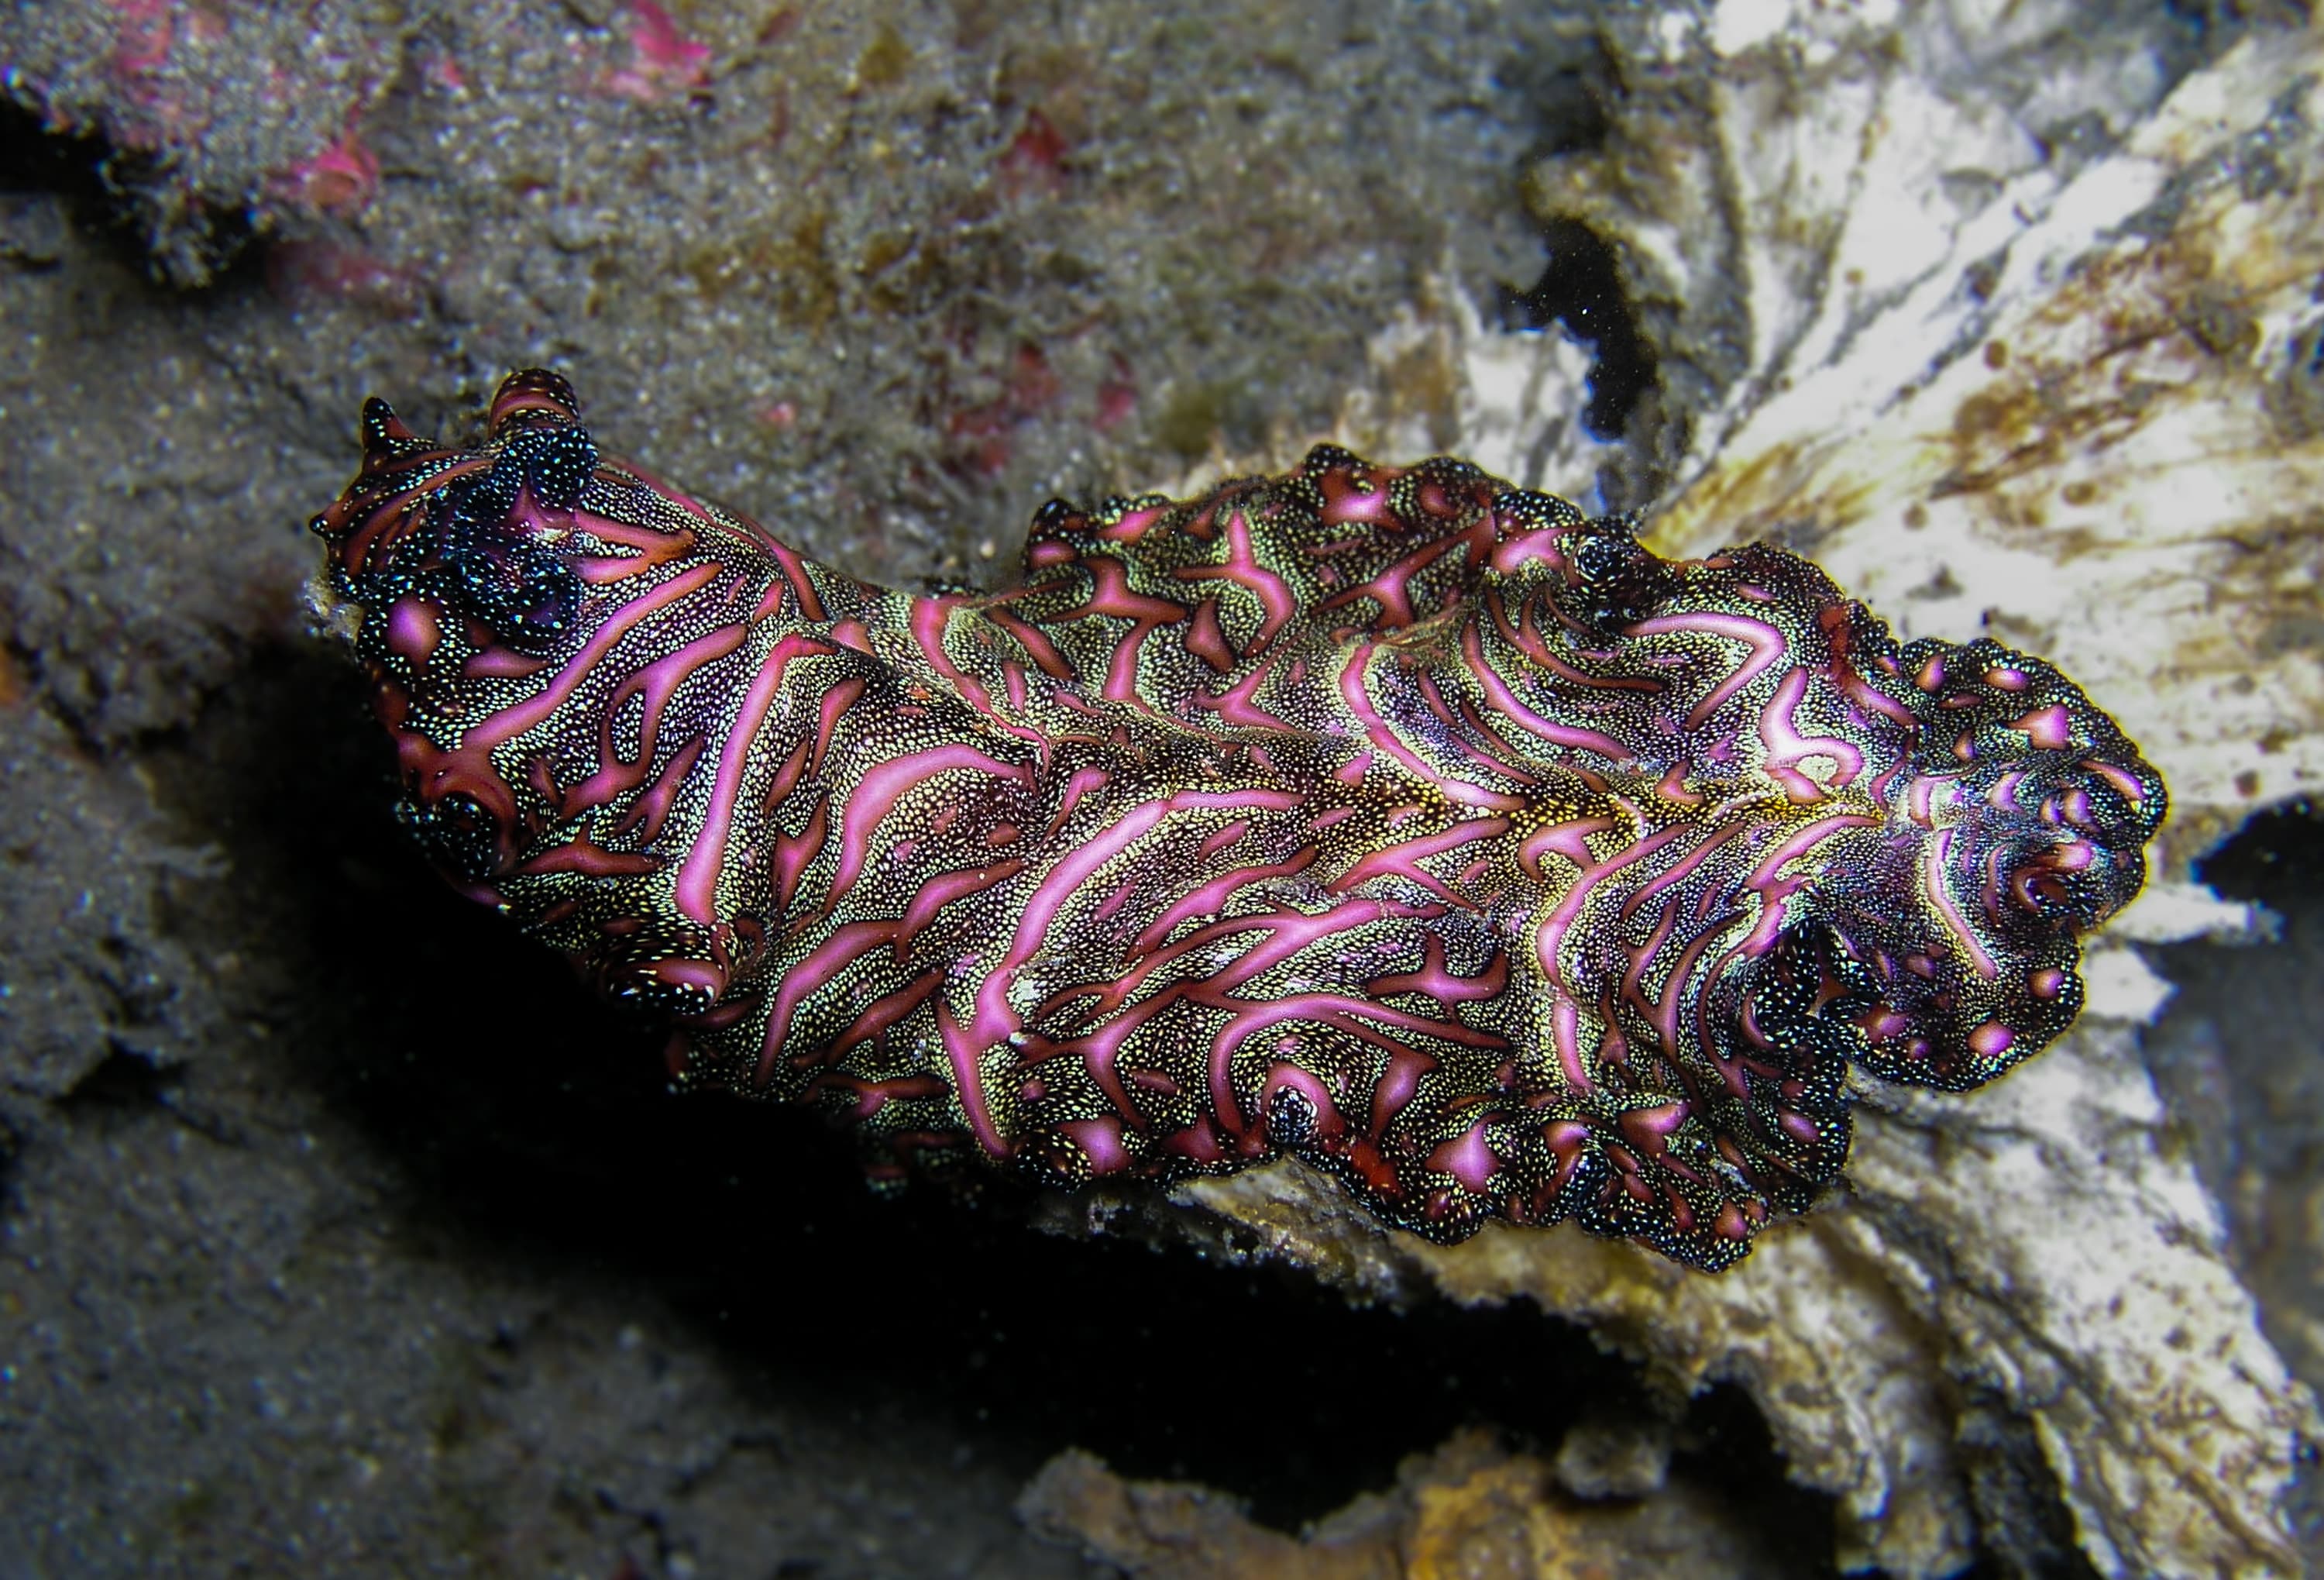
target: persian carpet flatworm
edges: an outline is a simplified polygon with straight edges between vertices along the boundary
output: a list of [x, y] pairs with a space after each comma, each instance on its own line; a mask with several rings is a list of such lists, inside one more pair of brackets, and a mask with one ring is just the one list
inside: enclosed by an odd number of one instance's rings
[[1290, 1151], [1331, 1169], [1383, 1221], [1449, 1241], [1496, 1218], [1634, 1237], [1698, 1267], [1729, 1264], [1773, 1214], [1799, 1210], [1842, 1168], [1850, 1139], [1846, 1070], [1958, 1091], [1987, 1081], [2057, 1037], [2079, 1009], [2078, 940], [2139, 891], [2164, 786], [2112, 721], [2052, 666], [1990, 642], [1903, 643], [1804, 559], [1765, 544], [1669, 563], [1606, 520], [1443, 457], [1397, 469], [1321, 448], [1290, 476], [1232, 480], [1189, 502], [1148, 495], [1038, 512], [1015, 591], [927, 596], [874, 587], [805, 559], [761, 527], [597, 451], [565, 380], [536, 370], [506, 381], [478, 447], [438, 446], [368, 404], [362, 473], [315, 524], [330, 553], [321, 603], [353, 638], [398, 753], [404, 820], [451, 879], [578, 962], [601, 992], [666, 1019], [678, 1082], [816, 1104], [859, 1126], [875, 1178], [977, 1159], [1058, 1181], [1224, 1172]]

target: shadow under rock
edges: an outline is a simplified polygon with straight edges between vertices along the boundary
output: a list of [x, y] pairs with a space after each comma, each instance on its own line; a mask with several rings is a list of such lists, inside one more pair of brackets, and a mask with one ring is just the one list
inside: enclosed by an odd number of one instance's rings
[[[229, 836], [235, 873], [275, 892], [310, 1026], [300, 1071], [403, 1173], [410, 1215], [450, 1254], [650, 1289], [773, 1388], [813, 1409], [892, 1401], [1024, 1474], [1069, 1445], [1096, 1453], [1126, 1476], [1197, 1480], [1248, 1500], [1257, 1519], [1287, 1530], [1393, 1482], [1397, 1463], [1479, 1421], [1549, 1451], [1579, 1418], [1651, 1409], [1637, 1369], [1531, 1307], [1365, 1308], [1287, 1269], [1224, 1267], [1128, 1240], [1064, 1240], [1028, 1227], [1028, 1191], [997, 1178], [970, 1201], [932, 1184], [879, 1199], [862, 1185], [848, 1140], [804, 1111], [667, 1091], [654, 1035], [592, 1001], [560, 961], [446, 888], [420, 863], [390, 818], [390, 763], [353, 676], [313, 649], [263, 659], [204, 728], [189, 798], [230, 794], [300, 815], [244, 818]], [[1790, 1484], [1748, 1399], [1724, 1388], [1695, 1400], [1681, 1430], [1678, 1474], [1727, 1492], [1744, 1519], [1799, 1552], [1803, 1575], [1829, 1570], [1831, 1501]]]

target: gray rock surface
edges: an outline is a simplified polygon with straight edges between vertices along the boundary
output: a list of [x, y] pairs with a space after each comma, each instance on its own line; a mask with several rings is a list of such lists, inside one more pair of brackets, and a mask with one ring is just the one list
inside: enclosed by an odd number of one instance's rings
[[[304, 526], [353, 465], [352, 413], [369, 393], [453, 430], [510, 365], [554, 362], [609, 444], [868, 577], [977, 578], [1053, 492], [1089, 495], [1294, 451], [1333, 425], [1402, 448], [1488, 441], [1574, 491], [1639, 501], [1700, 473], [1813, 337], [1767, 304], [1821, 300], [1837, 218], [1858, 199], [1806, 180], [1827, 217], [1738, 273], [1737, 114], [1795, 102], [1858, 115], [1927, 63], [2002, 154], [1937, 173], [1937, 189], [1981, 213], [2015, 180], [2063, 183], [2120, 143], [2243, 24], [2124, 5], [2085, 25], [2032, 12], [1955, 58], [1884, 49], [1893, 17], [1794, 60], [1732, 11], [54, 2], [0, 17], [0, 1562], [26, 1573], [1069, 1574], [1010, 1513], [1017, 1489], [1073, 1443], [1130, 1475], [1213, 1481], [1293, 1526], [1395, 1474], [1476, 1413], [1553, 1446], [1585, 1410], [1680, 1421], [1670, 1496], [1811, 1530], [1836, 1514], [1850, 1555], [1928, 1574], [1969, 1558], [2042, 1571], [2183, 1491], [2126, 1481], [2082, 1450], [2088, 1379], [2006, 1368], [2043, 1270], [1955, 1258], [1958, 1225], [2006, 1180], [2107, 1184], [2134, 1159], [2181, 1297], [2246, 1313], [2237, 1269], [2271, 1299], [2266, 1331], [2305, 1369], [2314, 1125], [2260, 1097], [2249, 1027], [2218, 1012], [2158, 1105], [2126, 1020], [2052, 1055], [2058, 1074], [1958, 1125], [1899, 1106], [1867, 1129], [1857, 1206], [1815, 1220], [1751, 1266], [1756, 1282], [1659, 1285], [1616, 1248], [1456, 1264], [1375, 1237], [1299, 1180], [1271, 1174], [1192, 1215], [1148, 1201], [1043, 1209], [1122, 1237], [1194, 1238], [1209, 1263], [1059, 1241], [1018, 1222], [1024, 1204], [862, 1200], [843, 1148], [792, 1116], [659, 1094], [645, 1041], [442, 892], [401, 849], [384, 763], [337, 657], [309, 644]], [[1575, 436], [1585, 362], [1555, 337], [1500, 334], [1490, 303], [1541, 273], [1540, 226], [1574, 224], [1614, 251], [1658, 363], [1613, 427], [1619, 448]], [[2215, 1477], [2221, 1566], [2289, 1565], [2264, 1496], [2292, 1450], [2230, 1411], [2193, 1470]], [[1284, 1335], [1259, 1364], [1258, 1401], [1188, 1409], [1171, 1365], [1128, 1365], [1120, 1349]], [[1252, 1282], [1255, 1255], [1300, 1261], [1400, 1308], [1347, 1311], [1340, 1288]], [[1916, 1154], [1941, 1139], [1964, 1194], [1936, 1215], [1914, 1206]], [[1823, 1359], [1787, 1414], [1773, 1372], [1754, 1372], [1799, 1331]], [[1886, 1293], [1854, 1276], [1868, 1257], [1936, 1270]], [[2269, 420], [2307, 433], [2305, 385], [2278, 378]], [[2221, 1352], [2290, 1412], [2264, 1347]], [[1735, 1390], [1758, 1386], [1794, 1492]], [[1520, 1293], [1651, 1363], [1642, 1375]]]

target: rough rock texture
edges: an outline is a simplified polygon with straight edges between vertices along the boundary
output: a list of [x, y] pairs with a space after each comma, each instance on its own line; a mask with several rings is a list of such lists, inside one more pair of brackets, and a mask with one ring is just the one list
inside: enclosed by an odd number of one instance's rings
[[[2174, 812], [2163, 848], [2179, 873], [2261, 804], [2309, 790], [2324, 772], [2324, 695], [2317, 659], [2318, 484], [2324, 479], [2324, 317], [2312, 291], [2324, 260], [2323, 101], [2316, 88], [2324, 50], [2312, 33], [2257, 39], [2181, 84], [2108, 155], [2015, 174], [1987, 205], [1964, 217], [1868, 215], [1856, 203], [1831, 244], [1834, 277], [1882, 283], [1803, 293], [1794, 340], [1766, 347], [1718, 407], [1699, 419], [1676, 497], [1654, 524], [1656, 541], [1692, 551], [1760, 534], [1811, 550], [1845, 585], [1917, 633], [1976, 625], [2035, 643], [2105, 690], [2124, 723], [2169, 772]], [[1870, 104], [1819, 138], [1858, 144], [1864, 189], [1921, 191], [1934, 127], [1910, 99]]]
[[428, 9], [394, 4], [301, 8], [146, 0], [117, 0], [113, 4], [28, 7], [11, 21], [5, 93], [41, 116], [46, 132], [88, 140], [106, 151], [105, 177], [122, 190], [154, 273], [180, 285], [206, 284], [251, 234], [308, 216], [359, 214], [372, 201], [382, 176], [379, 160], [359, 136], [359, 123], [393, 87]]
[[1586, 1502], [1560, 1486], [1550, 1467], [1534, 1455], [1509, 1453], [1485, 1433], [1467, 1429], [1430, 1455], [1415, 1455], [1399, 1466], [1396, 1485], [1334, 1511], [1296, 1538], [1255, 1523], [1233, 1501], [1199, 1485], [1123, 1479], [1090, 1455], [1073, 1451], [1052, 1459], [1026, 1488], [1018, 1508], [1031, 1526], [1139, 1580], [1192, 1580], [1211, 1576], [1311, 1580], [1634, 1580], [1692, 1571], [1747, 1580], [1799, 1574], [1807, 1556], [1800, 1544], [1756, 1536], [1737, 1541], [1735, 1514], [1696, 1489], [1676, 1488], [1616, 1504]]
[[[2008, 252], [2240, 25], [2181, 6], [1820, 9], [1821, 42], [1781, 5], [1554, 14], [1532, 6], [1084, 8], [493, 4], [355, 7], [53, 0], [0, 16], [10, 123], [1, 165], [0, 715], [0, 1536], [31, 1573], [1086, 1573], [1009, 1515], [1022, 1478], [1073, 1443], [1137, 1475], [1231, 1487], [1279, 1530], [1341, 1505], [1473, 1414], [1555, 1444], [1575, 1417], [1688, 1415], [1526, 1302], [1451, 1311], [1427, 1298], [1538, 1292], [1680, 1384], [1724, 1374], [1752, 1389], [1798, 1475], [1839, 1495], [1850, 1547], [1904, 1573], [1956, 1565], [2289, 1569], [2271, 1505], [2300, 1415], [2216, 1249], [2219, 1225], [2183, 1160], [2237, 1190], [2236, 1245], [2292, 1354], [2317, 1312], [2291, 1204], [2314, 1178], [2314, 1122], [2250, 1077], [2295, 1070], [2248, 1015], [2201, 1019], [2181, 1072], [2218, 1097], [2190, 1147], [2157, 1113], [2119, 1013], [1976, 1106], [1865, 1113], [1861, 1196], [1757, 1255], [1748, 1285], [1655, 1284], [1618, 1250], [1425, 1265], [1290, 1174], [1254, 1182], [1231, 1220], [1082, 1199], [1048, 1204], [1080, 1226], [1204, 1235], [1216, 1266], [1028, 1235], [1002, 1212], [863, 1206], [843, 1151], [782, 1117], [664, 1100], [646, 1046], [581, 1012], [570, 983], [434, 885], [401, 849], [355, 689], [300, 633], [306, 513], [345, 482], [360, 397], [392, 393], [416, 422], [452, 431], [508, 367], [556, 361], [596, 392], [603, 432], [867, 577], [978, 577], [1047, 494], [1205, 485], [1231, 453], [1283, 463], [1333, 421], [1380, 454], [1462, 447], [1517, 480], [1632, 504], [1719, 463], [1737, 522], [1673, 514], [1662, 547], [1781, 526], [1805, 490], [1743, 465], [1802, 430], [1863, 429], [1840, 458], [1875, 455], [1885, 393], [1960, 337], [1904, 351], [1921, 268], [1937, 300], [2024, 306], [2089, 243]], [[2311, 688], [2307, 516], [2237, 517], [2251, 473], [2182, 467], [2171, 505], [2214, 545], [2156, 565], [2188, 608], [2269, 613], [2218, 626], [2222, 689], [2133, 733], [2184, 739], [2221, 817], [2291, 789]], [[2225, 278], [2287, 236], [2284, 292], [2187, 298], [2214, 380], [2157, 411], [2266, 418], [2264, 440], [2162, 453], [2308, 466], [2314, 335], [2282, 313], [2314, 278], [2290, 214], [2315, 162], [2181, 155], [2164, 146], [2149, 192], [2218, 219]], [[1814, 551], [1893, 617], [1960, 638], [2000, 599], [1949, 559], [1885, 582], [1840, 492]], [[1124, 1365], [1119, 1332], [1059, 1302], [1084, 1291], [1144, 1317], [1132, 1335], [1259, 1335], [1259, 1384], [1192, 1409], [1170, 1369]], [[1815, 1529], [1828, 1508], [1729, 1443], [1671, 1466], [1735, 1531]], [[1955, 416], [1927, 408], [1892, 442], [1920, 499], [1881, 494], [1888, 546], [1975, 541], [1915, 457]], [[1848, 347], [1888, 383], [1780, 430], [1775, 397]], [[1360, 1311], [1234, 1267], [1272, 1248], [1412, 1307]], [[2144, 1262], [2090, 1270], [2027, 1235], [2057, 1199]], [[2131, 714], [2140, 675], [2065, 621], [2033, 633]], [[2218, 102], [2234, 139], [2267, 115], [2296, 57], [2280, 31], [2237, 67], [2270, 77]], [[2158, 1478], [2145, 1413], [2200, 1416], [2179, 1479]], [[1645, 337], [1572, 271], [1609, 255]], [[2187, 1293], [2207, 1300], [2182, 1348], [2143, 1337]], [[2190, 945], [2170, 969], [2242, 984], [2218, 962], [2275, 959]], [[1834, 260], [1840, 237], [1897, 242], [1887, 273]], [[1562, 322], [1598, 346], [1499, 332], [1501, 282], [1514, 322]], [[1947, 371], [1969, 394], [1987, 353], [1970, 337]], [[2158, 994], [2126, 950], [2118, 1004]]]

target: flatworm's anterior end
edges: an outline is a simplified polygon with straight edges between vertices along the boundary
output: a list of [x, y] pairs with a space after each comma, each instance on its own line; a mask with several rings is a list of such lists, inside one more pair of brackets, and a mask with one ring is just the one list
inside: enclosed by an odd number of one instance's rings
[[324, 587], [314, 600], [319, 615], [347, 634], [374, 679], [377, 709], [397, 738], [408, 790], [398, 815], [454, 882], [483, 900], [498, 896], [484, 886], [513, 866], [525, 832], [516, 796], [462, 726], [462, 716], [502, 683], [518, 683], [578, 641], [589, 534], [575, 532], [575, 511], [595, 483], [598, 455], [562, 377], [537, 371], [506, 380], [493, 405], [485, 441], [471, 448], [447, 448], [413, 432], [383, 399], [367, 400], [362, 412], [363, 467], [338, 499], [309, 523], [327, 547]]
[[499, 441], [515, 431], [536, 427], [578, 427], [582, 406], [569, 382], [561, 374], [546, 369], [529, 369], [511, 374], [498, 389], [487, 414], [487, 438]]
[[1904, 644], [1807, 560], [1761, 544], [1690, 562], [1655, 557], [1627, 518], [1596, 518], [1445, 457], [1394, 468], [1324, 447], [1287, 476], [1234, 479], [1186, 502], [1152, 494], [1044, 507], [1028, 536], [1021, 588], [917, 597], [862, 587], [596, 448], [562, 378], [536, 370], [502, 386], [479, 446], [442, 448], [368, 403], [362, 472], [315, 525], [329, 549], [324, 610], [352, 633], [398, 753], [404, 820], [455, 882], [572, 957], [603, 996], [667, 1022], [678, 1083], [807, 1102], [858, 1125], [877, 1181], [981, 1161], [1054, 1183], [1224, 1173], [1292, 1151], [1335, 1173], [1380, 1221], [1449, 1243], [1490, 1222], [1578, 1224], [1716, 1270], [1839, 1175], [1849, 1147], [1849, 1069], [1945, 1088], [1978, 1086], [2055, 1038], [2080, 1007], [2079, 939], [2135, 894], [2164, 799], [2160, 780], [2109, 719], [2052, 667], [1990, 642]]

